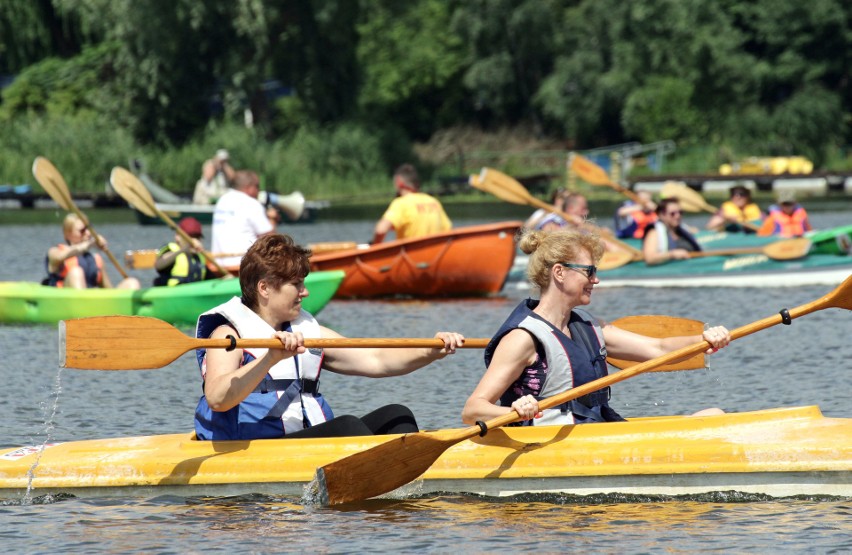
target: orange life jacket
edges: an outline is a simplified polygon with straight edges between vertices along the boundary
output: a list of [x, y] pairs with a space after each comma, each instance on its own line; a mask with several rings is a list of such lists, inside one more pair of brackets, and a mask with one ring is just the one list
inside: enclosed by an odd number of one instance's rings
[[773, 235], [777, 235], [781, 237], [801, 237], [806, 231], [810, 231], [812, 227], [809, 222], [807, 213], [803, 207], [797, 206], [793, 213], [789, 215], [783, 212], [779, 206], [774, 205], [769, 208], [769, 212], [768, 216], [759, 230], [758, 235], [764, 236]]
[[[64, 287], [64, 281], [70, 270], [77, 266], [82, 267], [86, 278], [87, 287], [92, 288], [101, 286], [103, 278], [103, 261], [99, 254], [95, 253], [86, 253], [65, 259], [62, 265], [57, 272], [50, 272], [48, 268], [48, 277], [45, 284], [57, 287]], [[64, 251], [71, 247], [66, 244], [58, 244], [57, 248]], [[49, 261], [46, 260], [46, 265], [49, 269]]]
[[641, 239], [644, 237], [646, 228], [654, 224], [658, 220], [658, 215], [654, 212], [647, 213], [643, 211], [637, 211], [632, 214], [632, 217], [636, 226], [633, 237], [637, 239]]

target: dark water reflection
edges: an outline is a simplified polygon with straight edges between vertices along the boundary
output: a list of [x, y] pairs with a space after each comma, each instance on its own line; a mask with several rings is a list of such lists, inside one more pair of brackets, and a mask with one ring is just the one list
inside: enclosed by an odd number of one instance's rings
[[[198, 552], [207, 550], [250, 552], [294, 551], [351, 552], [375, 551], [490, 552], [513, 549], [552, 552], [585, 548], [605, 552], [779, 551], [848, 552], [852, 548], [849, 500], [745, 500], [734, 498], [659, 500], [605, 498], [593, 502], [557, 496], [499, 499], [452, 495], [423, 499], [373, 501], [344, 510], [320, 509], [295, 499], [248, 496], [237, 498], [67, 499], [45, 504], [0, 503], [0, 541], [20, 552]], [[200, 388], [197, 368], [189, 354], [162, 370], [98, 372], [57, 369], [57, 329], [53, 326], [0, 326], [4, 399], [0, 409], [2, 447], [113, 436], [189, 431]], [[627, 417], [679, 414], [714, 405], [732, 411], [816, 404], [829, 416], [849, 417], [852, 314], [832, 308], [797, 319], [792, 326], [777, 326], [741, 339], [711, 358], [711, 370], [645, 374], [615, 385], [612, 404]], [[423, 428], [459, 427], [461, 406], [483, 371], [481, 350], [464, 350], [425, 369], [399, 378], [381, 381], [324, 374], [321, 385], [336, 413], [362, 414], [390, 401], [411, 405]], [[460, 330], [469, 337], [488, 337], [526, 293], [509, 288], [500, 296], [484, 299], [373, 301], [332, 301], [319, 316], [321, 322], [349, 337], [430, 337], [439, 329]], [[606, 320], [634, 314], [667, 314], [738, 327], [819, 298], [831, 289], [824, 287], [760, 289], [716, 288], [655, 290], [599, 290], [594, 293], [591, 311]], [[58, 225], [0, 225], [5, 240], [0, 255], [0, 280], [39, 280], [43, 274], [43, 251], [58, 240]], [[169, 230], [127, 222], [97, 226], [117, 254], [129, 248], [153, 248], [170, 238]], [[368, 239], [372, 221], [320, 222], [286, 229], [300, 242]], [[813, 216], [819, 227], [850, 223], [848, 213], [820, 213]], [[153, 274], [135, 273], [146, 283]]]

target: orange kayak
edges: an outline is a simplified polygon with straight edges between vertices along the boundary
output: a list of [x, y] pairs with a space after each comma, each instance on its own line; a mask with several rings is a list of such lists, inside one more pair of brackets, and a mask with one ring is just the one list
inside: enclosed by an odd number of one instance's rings
[[423, 297], [489, 295], [500, 291], [513, 264], [516, 250], [515, 235], [523, 224], [519, 220], [458, 228], [445, 233], [420, 238], [397, 240], [370, 246], [315, 255], [311, 257], [311, 271], [343, 270], [346, 275], [334, 297], [341, 298], [385, 297], [399, 295]]

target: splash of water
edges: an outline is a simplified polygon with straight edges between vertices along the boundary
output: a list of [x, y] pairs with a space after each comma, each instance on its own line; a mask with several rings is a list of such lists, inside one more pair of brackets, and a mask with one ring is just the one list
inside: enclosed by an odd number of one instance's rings
[[28, 470], [27, 475], [28, 479], [26, 492], [20, 504], [33, 504], [32, 491], [32, 483], [35, 477], [35, 471], [39, 464], [40, 460], [45, 448], [50, 444], [52, 437], [52, 433], [55, 428], [55, 419], [58, 409], [60, 396], [62, 389], [61, 381], [62, 373], [62, 367], [60, 367], [55, 378], [53, 391], [49, 400], [41, 403], [42, 411], [45, 417], [45, 422], [41, 434], [45, 437], [38, 449], [35, 461]]

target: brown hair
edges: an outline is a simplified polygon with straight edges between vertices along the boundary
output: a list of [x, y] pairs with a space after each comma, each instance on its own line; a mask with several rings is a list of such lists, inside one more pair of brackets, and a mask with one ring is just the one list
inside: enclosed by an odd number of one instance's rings
[[401, 165], [394, 170], [395, 184], [397, 180], [401, 180], [404, 186], [412, 190], [416, 191], [419, 189], [420, 181], [416, 168], [412, 165], [407, 163]]
[[235, 172], [234, 181], [234, 188], [238, 190], [243, 191], [252, 185], [259, 186], [259, 177], [254, 171], [246, 170], [240, 170]]
[[552, 231], [525, 230], [519, 237], [519, 246], [523, 252], [530, 255], [527, 270], [527, 276], [530, 282], [543, 291], [549, 286], [551, 269], [556, 263], [576, 261], [581, 251], [587, 251], [596, 265], [604, 253], [604, 248], [597, 234], [570, 228], [562, 228]]
[[665, 214], [670, 204], [671, 205], [681, 205], [678, 199], [674, 197], [667, 198], [661, 199], [657, 206], [656, 210], [657, 216]]
[[297, 280], [304, 279], [310, 271], [309, 255], [311, 251], [296, 244], [290, 236], [282, 234], [271, 234], [260, 237], [248, 250], [241, 260], [239, 276], [243, 304], [254, 310], [258, 307], [257, 292], [257, 284], [264, 279], [270, 286], [277, 289], [286, 283]]

